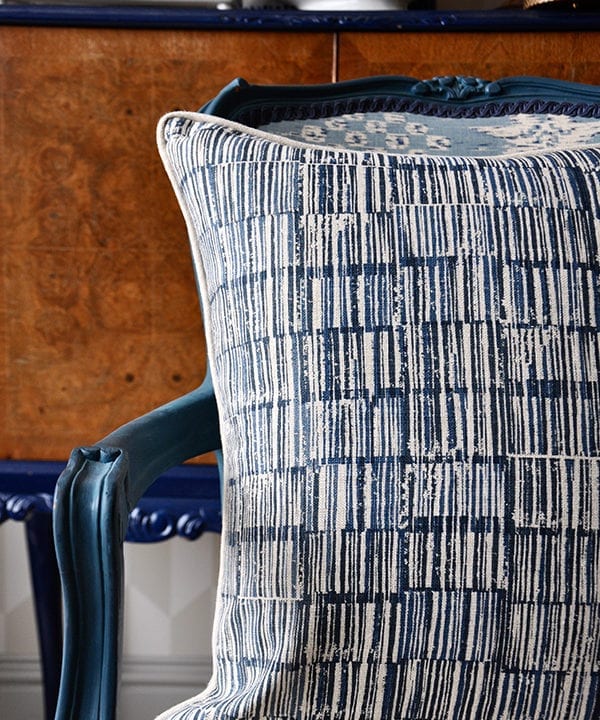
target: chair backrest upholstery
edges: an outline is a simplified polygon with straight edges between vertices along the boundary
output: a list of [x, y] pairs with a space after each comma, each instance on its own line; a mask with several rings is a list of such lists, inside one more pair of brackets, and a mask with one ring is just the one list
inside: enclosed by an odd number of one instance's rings
[[407, 78], [380, 77], [326, 86], [292, 88], [273, 86], [251, 86], [242, 80], [234, 81], [202, 110], [217, 115], [300, 142], [360, 150], [379, 150], [390, 153], [411, 154], [488, 156], [526, 151], [551, 150], [594, 144], [598, 139], [600, 113], [593, 87], [538, 78], [510, 78], [489, 83], [476, 78], [446, 77], [423, 81]]
[[349, 149], [379, 151], [398, 154], [465, 155], [477, 157], [509, 154], [517, 152], [548, 151], [558, 148], [566, 149], [587, 144], [597, 144], [600, 139], [600, 118], [582, 117], [543, 112], [509, 114], [498, 117], [458, 118], [431, 116], [411, 112], [373, 111], [369, 112], [351, 112], [329, 117], [276, 121], [258, 126], [264, 131], [302, 142], [319, 145], [341, 147]]
[[599, 342], [600, 94], [597, 89], [523, 78], [489, 83], [471, 78], [443, 78], [423, 83], [405, 78], [382, 78], [317, 88], [256, 88], [238, 80], [201, 113], [174, 113], [161, 120], [158, 133], [162, 156], [186, 216], [201, 289], [224, 454], [224, 541], [215, 634], [215, 672], [207, 691], [162, 716], [166, 718], [442, 720], [591, 720], [599, 710], [600, 430]]

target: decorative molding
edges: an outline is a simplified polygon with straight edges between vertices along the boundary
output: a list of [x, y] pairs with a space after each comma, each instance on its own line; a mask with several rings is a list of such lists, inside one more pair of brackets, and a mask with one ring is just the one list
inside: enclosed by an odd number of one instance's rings
[[11, 685], [12, 686], [24, 686], [39, 685], [41, 694], [41, 685], [42, 679], [40, 662], [37, 657], [13, 656], [6, 654], [0, 654], [0, 687]]
[[146, 656], [125, 656], [123, 660], [121, 682], [122, 686], [159, 686], [174, 687], [189, 686], [192, 692], [197, 692], [209, 682], [212, 672], [212, 661], [210, 657]]
[[[127, 720], [145, 720], [156, 715], [159, 710], [180, 699], [197, 694], [210, 680], [212, 665], [210, 657], [125, 656], [123, 660], [120, 693], [120, 706], [127, 710]], [[41, 711], [43, 690], [40, 663], [36, 657], [0, 655], [0, 692], [2, 717], [19, 718], [32, 717], [30, 711]]]
[[102, 27], [269, 31], [273, 30], [318, 31], [456, 32], [463, 31], [535, 31], [600, 30], [600, 13], [564, 13], [529, 10], [471, 11], [432, 11], [400, 10], [396, 11], [312, 12], [293, 9], [283, 10], [253, 9], [218, 10], [190, 6], [171, 6], [167, 3], [162, 4], [107, 6], [101, 4], [73, 5], [67, 4], [10, 3], [0, 5], [0, 24], [8, 25]]
[[497, 82], [490, 82], [477, 77], [465, 76], [441, 76], [417, 82], [411, 89], [412, 94], [419, 96], [430, 96], [447, 100], [461, 100], [481, 98], [488, 98], [502, 93], [501, 85]]
[[[157, 498], [152, 501], [141, 502], [129, 515], [126, 537], [126, 542], [151, 543], [164, 541], [176, 536], [189, 540], [196, 540], [206, 531], [220, 532], [221, 514], [219, 501], [210, 500], [203, 502], [196, 498], [174, 502]], [[0, 524], [6, 520], [26, 521], [35, 513], [52, 513], [53, 496], [43, 493], [37, 495], [0, 493]]]
[[8, 493], [0, 492], [0, 523], [8, 520], [25, 521], [34, 513], [52, 513], [53, 500], [52, 495], [46, 493], [32, 494], [27, 494]]
[[[206, 685], [210, 679], [212, 670], [212, 661], [210, 657], [151, 656], [127, 655], [123, 657], [122, 674], [122, 685], [179, 687], [183, 685], [195, 688]], [[37, 657], [5, 654], [0, 654], [0, 686], [12, 685], [19, 686], [41, 685], [42, 679], [40, 662]]]
[[[218, 471], [213, 465], [185, 465], [172, 469], [159, 478], [130, 514], [126, 537], [127, 542], [150, 543], [163, 541], [176, 536], [195, 541], [205, 532], [220, 532], [221, 524]], [[64, 463], [0, 461], [0, 524], [8, 520], [25, 522], [37, 513], [51, 514], [53, 508], [53, 493], [57, 477], [65, 467]]]
[[128, 542], [148, 543], [164, 541], [176, 536], [189, 540], [196, 540], [206, 531], [220, 532], [221, 516], [219, 501], [209, 500], [204, 501], [192, 500], [193, 501], [176, 503], [165, 501], [159, 502], [141, 501], [135, 509], [130, 513], [126, 538]]

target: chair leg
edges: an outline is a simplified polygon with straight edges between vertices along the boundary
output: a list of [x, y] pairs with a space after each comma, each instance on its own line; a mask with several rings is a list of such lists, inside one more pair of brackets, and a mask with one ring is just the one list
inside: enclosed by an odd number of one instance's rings
[[46, 720], [53, 720], [57, 702], [62, 654], [62, 614], [60, 580], [54, 547], [51, 515], [43, 512], [32, 513], [26, 522], [26, 533], [39, 641], [44, 695], [44, 711]]
[[61, 683], [55, 720], [111, 720], [115, 719], [120, 656], [123, 584], [123, 543], [128, 515], [126, 504], [127, 459], [118, 451], [91, 448], [75, 450], [57, 485], [54, 516], [54, 536], [62, 582], [65, 613], [65, 629]]

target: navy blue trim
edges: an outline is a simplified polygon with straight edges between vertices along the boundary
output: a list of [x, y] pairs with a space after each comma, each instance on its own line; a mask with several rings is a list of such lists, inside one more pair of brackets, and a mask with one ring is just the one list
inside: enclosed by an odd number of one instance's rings
[[[209, 464], [197, 465], [198, 464], [173, 467], [159, 477], [146, 493], [145, 498], [202, 498], [219, 499], [218, 481], [219, 479], [217, 467]], [[66, 462], [50, 461], [0, 460], [0, 492], [14, 492], [18, 487], [29, 493], [44, 493], [53, 494], [57, 478], [66, 466]]]
[[403, 112], [422, 115], [457, 118], [498, 117], [519, 113], [536, 114], [553, 114], [595, 118], [600, 118], [600, 104], [559, 102], [549, 101], [531, 101], [493, 102], [478, 106], [455, 106], [407, 98], [396, 98], [391, 97], [377, 99], [367, 102], [347, 100], [333, 104], [313, 105], [309, 107], [297, 108], [288, 105], [269, 108], [252, 109], [236, 118], [240, 122], [255, 128], [272, 122], [300, 120], [336, 116], [346, 114], [376, 112]]
[[222, 11], [204, 8], [155, 6], [95, 6], [9, 4], [0, 6], [0, 25], [137, 28], [222, 30], [341, 31], [429, 31], [451, 32], [464, 31], [565, 31], [600, 30], [600, 13], [567, 13], [501, 10], [476, 12], [468, 11], [443, 12], [439, 11], [318, 12], [257, 10], [232, 10]]
[[46, 493], [52, 495], [58, 476], [67, 464], [62, 462], [37, 461], [0, 460], [0, 492], [15, 493], [19, 490], [28, 494]]
[[[213, 465], [184, 465], [172, 468], [159, 477], [150, 487], [130, 515], [126, 540], [130, 542], [155, 542], [165, 540], [176, 535], [191, 540], [198, 538], [204, 532], [221, 532], [220, 487], [218, 468]], [[37, 514], [50, 515], [52, 508], [52, 498], [58, 477], [67, 464], [62, 462], [0, 460], [0, 523], [8, 519], [25, 521]]]

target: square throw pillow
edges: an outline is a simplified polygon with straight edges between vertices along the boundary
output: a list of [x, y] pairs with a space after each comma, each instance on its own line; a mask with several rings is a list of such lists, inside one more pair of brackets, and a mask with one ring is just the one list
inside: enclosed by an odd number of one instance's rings
[[598, 713], [600, 622], [600, 387], [600, 282], [600, 151], [597, 147], [492, 157], [412, 155], [307, 144], [210, 116], [178, 112], [162, 119], [158, 132], [162, 157], [186, 216], [201, 289], [211, 369], [219, 407], [224, 458], [222, 562], [214, 635], [214, 675], [206, 691], [160, 717], [178, 720], [592, 720]]

